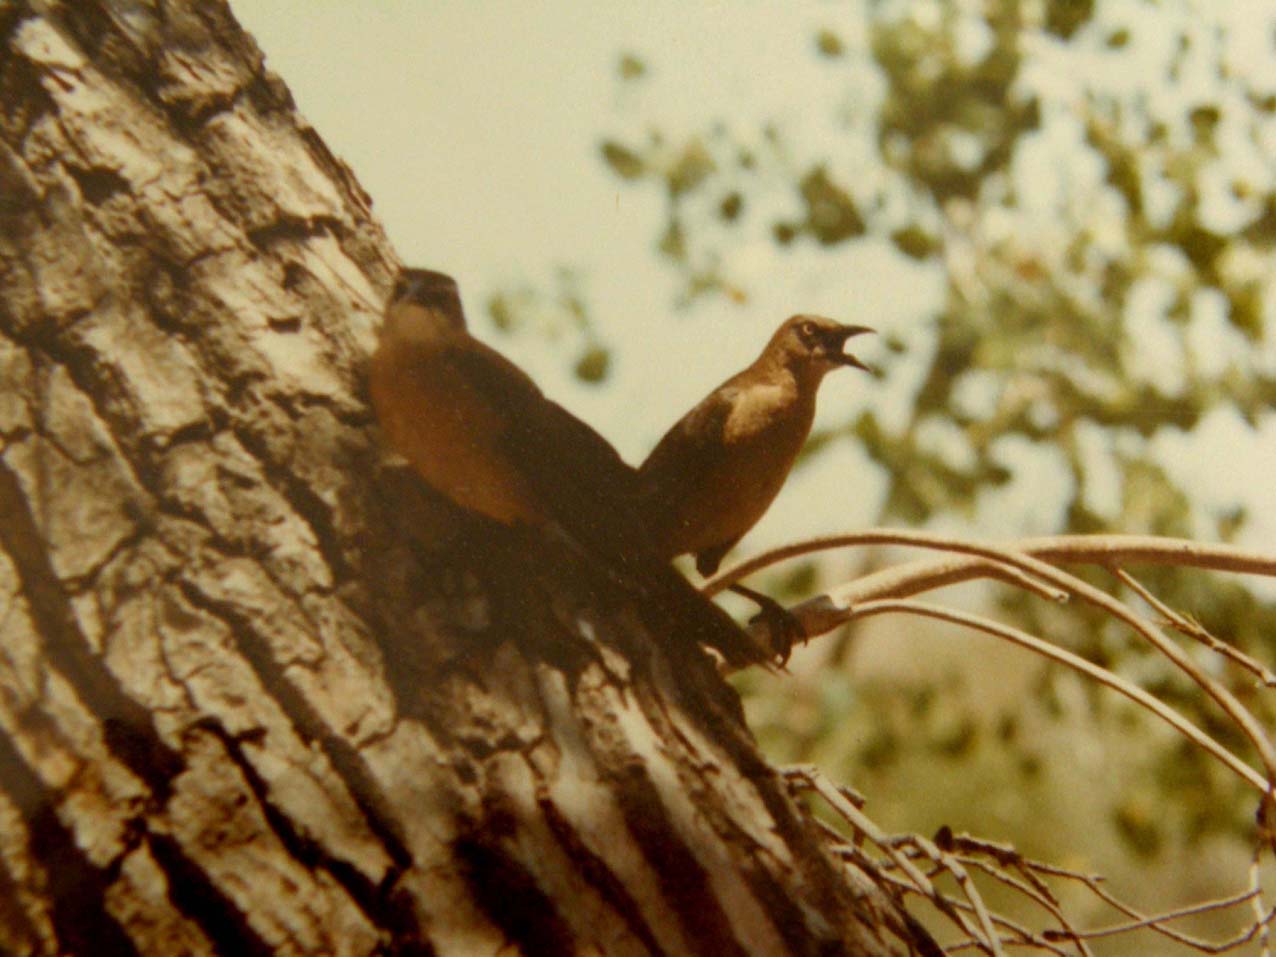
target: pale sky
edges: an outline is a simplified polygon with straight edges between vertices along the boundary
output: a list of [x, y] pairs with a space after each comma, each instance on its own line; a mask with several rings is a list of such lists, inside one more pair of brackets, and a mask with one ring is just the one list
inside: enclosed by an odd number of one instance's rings
[[[851, 164], [859, 141], [834, 125], [828, 104], [846, 102], [847, 77], [811, 54], [814, 31], [832, 24], [854, 49], [858, 5], [700, 2], [582, 3], [493, 0], [470, 2], [232, 0], [232, 5], [319, 134], [352, 167], [405, 263], [448, 271], [459, 279], [473, 329], [532, 373], [547, 391], [604, 432], [630, 461], [638, 462], [671, 423], [716, 384], [749, 362], [781, 319], [794, 312], [821, 313], [895, 334], [920, 358], [929, 344], [928, 323], [942, 300], [943, 277], [934, 265], [919, 266], [879, 240], [844, 244], [833, 255], [798, 245], [781, 253], [768, 241], [732, 251], [732, 270], [751, 296], [743, 307], [710, 297], [689, 313], [674, 310], [675, 278], [652, 253], [663, 219], [663, 200], [653, 190], [622, 185], [599, 158], [599, 140], [659, 126], [673, 143], [718, 116], [749, 130], [771, 120], [780, 123], [795, 155]], [[558, 266], [577, 268], [602, 340], [614, 348], [613, 373], [601, 388], [579, 384], [568, 375], [574, 345], [530, 336], [504, 337], [495, 332], [482, 309], [487, 293], [523, 280], [547, 287]], [[818, 532], [861, 527], [873, 518], [884, 480], [851, 442], [840, 442], [795, 477], [740, 552]], [[1276, 514], [1276, 428], [1258, 434], [1221, 412], [1197, 441], [1170, 435], [1159, 441], [1180, 476], [1212, 505], [1227, 505], [1241, 495], [1268, 517]], [[1036, 463], [1035, 479], [980, 510], [986, 534], [1049, 531], [1068, 488], [1050, 462]], [[819, 422], [843, 422], [872, 397], [880, 415], [904, 409], [912, 384], [906, 362], [887, 387], [850, 372], [830, 376], [821, 393]], [[1265, 0], [1223, 3], [1247, 55], [1276, 71], [1269, 32], [1253, 27], [1273, 17]], [[1047, 190], [1051, 176], [1098, 177], [1102, 171], [1058, 162], [1069, 132], [1063, 128], [1024, 153]], [[1067, 83], [1070, 70], [1111, 71], [1110, 83], [1130, 82], [1130, 65], [1043, 57], [1032, 83]], [[640, 84], [620, 84], [616, 67], [622, 51], [638, 54], [651, 68]], [[1152, 321], [1145, 364], [1149, 376], [1169, 374], [1167, 354], [1156, 350]], [[1260, 516], [1250, 537], [1255, 545], [1276, 540], [1276, 519]], [[879, 94], [868, 73], [852, 113]], [[859, 353], [872, 362], [881, 347], [868, 342]], [[1229, 458], [1243, 467], [1218, 469]]]

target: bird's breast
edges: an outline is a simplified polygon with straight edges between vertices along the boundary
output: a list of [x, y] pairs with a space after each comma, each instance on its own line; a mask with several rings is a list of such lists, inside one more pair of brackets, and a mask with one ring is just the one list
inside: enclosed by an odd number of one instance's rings
[[680, 552], [697, 552], [737, 540], [759, 520], [779, 492], [810, 430], [814, 407], [797, 390], [782, 383], [753, 384], [728, 397], [732, 406], [724, 421], [721, 437], [722, 450], [713, 469], [699, 473], [699, 483], [693, 488], [684, 488], [678, 511], [680, 522], [674, 534]]

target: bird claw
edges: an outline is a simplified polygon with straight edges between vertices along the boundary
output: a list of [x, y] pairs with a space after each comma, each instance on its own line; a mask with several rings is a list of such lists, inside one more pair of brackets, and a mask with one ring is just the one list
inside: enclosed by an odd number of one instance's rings
[[769, 643], [773, 651], [780, 659], [779, 664], [782, 669], [786, 665], [795, 644], [804, 641], [807, 635], [799, 619], [781, 604], [764, 596], [750, 596], [759, 606], [759, 612], [749, 620], [751, 625], [763, 624], [767, 627]]

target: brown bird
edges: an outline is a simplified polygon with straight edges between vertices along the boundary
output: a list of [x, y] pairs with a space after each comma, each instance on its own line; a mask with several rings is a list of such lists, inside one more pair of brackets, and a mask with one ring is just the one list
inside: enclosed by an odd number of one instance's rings
[[468, 333], [455, 280], [441, 273], [405, 268], [388, 303], [378, 346], [369, 367], [369, 387], [374, 407], [388, 441], [432, 487], [462, 507], [506, 525], [521, 525], [559, 533], [617, 581], [694, 628], [699, 638], [717, 649], [735, 667], [770, 660], [727, 616], [706, 600], [651, 547], [638, 506], [637, 474], [595, 430], [546, 397], [522, 370]]
[[[706, 576], [714, 574], [724, 556], [763, 515], [780, 490], [813, 425], [817, 388], [828, 371], [845, 366], [872, 371], [856, 357], [842, 351], [849, 338], [875, 330], [864, 326], [847, 326], [819, 316], [795, 315], [781, 325], [754, 363], [719, 386], [682, 418], [663, 437], [640, 468], [642, 508], [654, 546], [661, 556], [695, 554], [697, 571]], [[756, 601], [782, 639], [785, 658], [794, 633], [794, 620], [774, 600], [737, 584], [731, 589]]]

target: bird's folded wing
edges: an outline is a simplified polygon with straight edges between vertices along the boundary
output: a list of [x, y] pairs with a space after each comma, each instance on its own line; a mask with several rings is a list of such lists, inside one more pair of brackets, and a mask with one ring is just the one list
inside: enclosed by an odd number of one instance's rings
[[624, 549], [646, 549], [637, 513], [637, 474], [599, 433], [561, 406], [544, 396], [531, 379], [497, 352], [485, 347], [459, 351], [454, 359], [472, 389], [493, 406], [506, 411], [504, 431], [500, 438], [512, 461], [517, 462], [527, 482], [550, 512], [550, 518], [584, 542], [617, 554]]
[[693, 501], [698, 491], [709, 486], [714, 476], [726, 468], [730, 451], [724, 437], [727, 420], [731, 412], [731, 401], [716, 391], [696, 406], [665, 435], [640, 468], [643, 499], [659, 514], [678, 511], [680, 504]]

